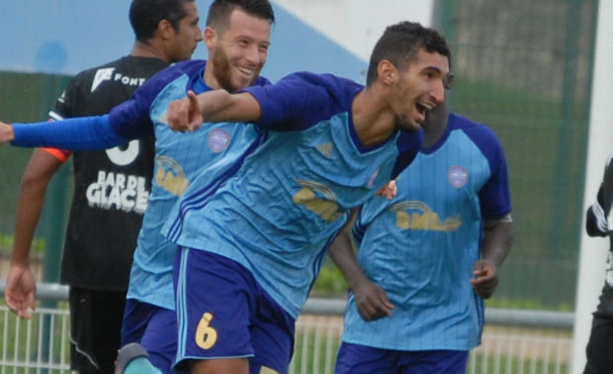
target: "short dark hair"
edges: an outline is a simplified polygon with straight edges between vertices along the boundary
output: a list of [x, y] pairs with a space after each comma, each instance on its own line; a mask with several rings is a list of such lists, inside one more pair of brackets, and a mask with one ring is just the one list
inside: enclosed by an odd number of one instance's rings
[[410, 62], [414, 61], [420, 48], [424, 48], [427, 52], [431, 53], [436, 52], [448, 58], [450, 67], [451, 67], [451, 53], [443, 35], [434, 29], [425, 27], [416, 22], [403, 21], [397, 24], [393, 25], [387, 27], [383, 35], [376, 44], [371, 55], [367, 76], [367, 86], [370, 86], [377, 78], [377, 67], [380, 61], [386, 59], [396, 66], [400, 71], [404, 71], [408, 66]]
[[231, 13], [237, 8], [238, 8], [250, 15], [260, 19], [267, 20], [272, 24], [275, 22], [275, 18], [274, 11], [271, 4], [268, 0], [214, 0], [209, 9], [206, 24], [205, 25], [223, 29], [228, 24]]
[[160, 21], [167, 20], [175, 30], [178, 30], [180, 22], [187, 14], [184, 7], [184, 3], [193, 2], [196, 0], [133, 0], [130, 7], [129, 16], [130, 22], [138, 41], [145, 42], [153, 38]]

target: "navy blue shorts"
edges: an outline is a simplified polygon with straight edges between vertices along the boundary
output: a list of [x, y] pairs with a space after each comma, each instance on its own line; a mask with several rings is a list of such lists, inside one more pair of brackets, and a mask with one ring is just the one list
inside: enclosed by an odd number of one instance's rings
[[384, 374], [465, 374], [468, 358], [468, 351], [442, 350], [418, 351], [400, 351], [376, 348], [343, 342], [339, 350], [335, 374], [369, 374], [373, 373]]
[[280, 373], [287, 373], [293, 350], [293, 343], [295, 328], [295, 320], [266, 293], [258, 284], [250, 271], [237, 262], [219, 255], [196, 249], [180, 248], [177, 252], [177, 263], [175, 263], [175, 286], [179, 332], [176, 368], [184, 371], [190, 360], [248, 358], [251, 373], [260, 373], [263, 368]]
[[122, 346], [134, 342], [140, 343], [148, 352], [150, 357], [150, 361], [165, 374], [169, 374], [173, 373], [172, 366], [176, 357], [177, 335], [176, 311], [156, 306], [133, 299], [127, 299], [121, 333], [122, 339]]

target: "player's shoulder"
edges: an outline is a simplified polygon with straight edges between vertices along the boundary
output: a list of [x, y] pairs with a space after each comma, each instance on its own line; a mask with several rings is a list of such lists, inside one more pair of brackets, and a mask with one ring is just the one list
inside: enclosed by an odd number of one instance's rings
[[75, 79], [82, 78], [90, 76], [94, 76], [99, 70], [106, 69], [113, 69], [120, 65], [124, 61], [130, 56], [124, 56], [117, 59], [80, 71], [75, 77]]
[[189, 81], [193, 81], [202, 74], [206, 65], [206, 60], [190, 60], [178, 62], [161, 71], [153, 77], [152, 81], [156, 84], [164, 84], [173, 81], [182, 76], [187, 77]]
[[488, 126], [482, 123], [478, 122], [456, 113], [449, 113], [448, 126], [450, 127], [450, 131], [462, 131], [468, 135], [472, 139], [479, 142], [499, 141], [496, 133]]
[[488, 126], [455, 113], [450, 113], [448, 124], [450, 132], [457, 131], [462, 131], [479, 150], [491, 161], [498, 160], [502, 160], [505, 158], [502, 144], [496, 133]]
[[308, 72], [297, 72], [286, 76], [278, 82], [289, 93], [294, 92], [301, 97], [305, 96], [310, 98], [311, 102], [317, 102], [321, 104], [322, 108], [329, 107], [331, 112], [344, 111], [350, 106], [356, 95], [365, 87], [349, 79], [329, 74], [320, 74]]
[[283, 78], [282, 80], [291, 80], [301, 82], [306, 85], [314, 85], [328, 88], [334, 91], [345, 91], [349, 90], [351, 91], [360, 90], [364, 87], [358, 83], [346, 78], [327, 73], [321, 74], [304, 71], [290, 74]]

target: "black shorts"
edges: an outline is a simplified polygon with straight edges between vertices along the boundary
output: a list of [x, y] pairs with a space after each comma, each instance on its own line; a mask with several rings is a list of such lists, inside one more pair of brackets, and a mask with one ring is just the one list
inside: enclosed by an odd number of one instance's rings
[[587, 359], [587, 363], [585, 369], [584, 374], [606, 374], [613, 373], [613, 318], [601, 317], [595, 314], [593, 320], [591, 332], [588, 344], [586, 349]]
[[71, 369], [82, 374], [113, 374], [117, 351], [120, 347], [120, 335], [123, 316], [126, 300], [126, 292], [83, 289], [69, 287], [69, 297], [71, 332]]

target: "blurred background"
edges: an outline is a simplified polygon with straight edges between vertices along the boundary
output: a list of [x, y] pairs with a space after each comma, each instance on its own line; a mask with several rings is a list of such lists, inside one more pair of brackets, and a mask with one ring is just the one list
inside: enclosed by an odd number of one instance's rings
[[[516, 236], [512, 251], [503, 268], [499, 288], [493, 299], [487, 301], [488, 308], [565, 312], [574, 312], [578, 279], [593, 72], [599, 4], [597, 0], [400, 0], [273, 0], [277, 17], [267, 64], [262, 74], [274, 81], [293, 71], [331, 72], [364, 83], [370, 50], [387, 25], [402, 20], [415, 20], [442, 30], [452, 48], [456, 83], [448, 98], [452, 110], [491, 127], [499, 136], [505, 150], [509, 168]], [[24, 122], [45, 120], [56, 99], [73, 75], [79, 71], [128, 53], [133, 42], [127, 16], [129, 0], [22, 0], [18, 2], [3, 1], [0, 17], [1, 46], [0, 61], [0, 120]], [[57, 282], [66, 214], [71, 194], [70, 163], [55, 178], [33, 250], [43, 281]], [[0, 146], [0, 282], [6, 279], [6, 262], [10, 254], [19, 182], [32, 150]], [[346, 295], [346, 287], [339, 272], [329, 262], [324, 268], [314, 290], [314, 296], [340, 298]], [[197, 0], [203, 26], [210, 1]], [[207, 58], [202, 45], [193, 58]]]

